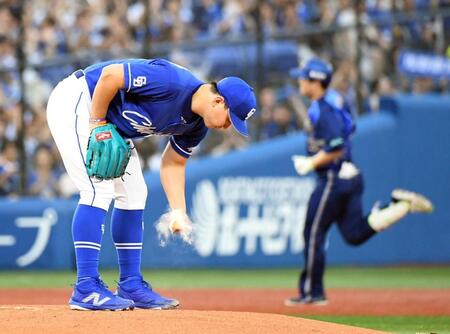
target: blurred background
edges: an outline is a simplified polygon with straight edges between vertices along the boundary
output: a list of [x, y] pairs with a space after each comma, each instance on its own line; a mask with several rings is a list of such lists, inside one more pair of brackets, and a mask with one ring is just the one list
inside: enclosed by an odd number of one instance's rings
[[[231, 130], [212, 130], [196, 151], [188, 170], [188, 202], [194, 218], [200, 221], [214, 220], [213, 227], [204, 227], [203, 239], [180, 260], [179, 250], [160, 249], [151, 229], [147, 254], [160, 254], [146, 259], [145, 266], [184, 265], [260, 266], [266, 264], [266, 256], [273, 256], [272, 266], [300, 264], [302, 245], [301, 230], [306, 203], [314, 182], [312, 177], [296, 177], [289, 155], [304, 152], [305, 113], [309, 103], [298, 95], [296, 83], [288, 77], [287, 72], [312, 56], [324, 57], [332, 63], [335, 71], [332, 85], [348, 99], [359, 122], [355, 144], [356, 160], [365, 172], [368, 190], [365, 203], [368, 209], [377, 198], [388, 200], [390, 189], [399, 185], [423, 191], [435, 201], [437, 212], [432, 218], [416, 218], [370, 243], [358, 254], [330, 235], [338, 250], [329, 260], [333, 263], [450, 263], [449, 185], [450, 59], [450, 0], [166, 0], [36, 0], [30, 1], [0, 0], [0, 196], [4, 197], [0, 203], [0, 266], [5, 268], [40, 267], [70, 268], [73, 264], [70, 234], [70, 222], [77, 198], [77, 192], [66, 174], [46, 123], [46, 103], [53, 86], [76, 70], [100, 61], [123, 58], [166, 58], [190, 69], [201, 79], [210, 81], [231, 75], [239, 76], [250, 82], [257, 92], [259, 109], [251, 124], [252, 139], [246, 141]], [[137, 143], [150, 191], [146, 221], [151, 225], [167, 206], [157, 177], [160, 155], [167, 141], [166, 137], [150, 137]], [[105, 266], [114, 266], [116, 260], [111, 246], [105, 245]]]
[[[236, 75], [245, 78], [257, 89], [259, 100], [259, 114], [252, 124], [252, 142], [268, 139], [301, 130], [304, 126], [301, 116], [305, 109], [305, 102], [297, 96], [296, 83], [288, 79], [287, 71], [303, 60], [315, 55], [329, 59], [335, 70], [333, 85], [350, 101], [355, 114], [376, 113], [380, 108], [380, 97], [406, 91], [413, 94], [449, 94], [449, 68], [442, 64], [445, 71], [433, 69], [450, 56], [450, 1], [446, 0], [250, 0], [246, 1], [228, 0], [92, 0], [88, 1], [46, 0], [23, 1], [15, 0], [0, 0], [0, 7], [0, 194], [4, 196], [25, 195], [46, 197], [71, 196], [67, 188], [67, 177], [46, 124], [45, 108], [49, 94], [58, 81], [78, 69], [103, 60], [132, 57], [145, 58], [164, 57], [188, 68], [204, 80], [216, 80], [226, 75]], [[224, 131], [211, 131], [195, 156], [220, 155], [230, 150], [242, 148], [250, 143]], [[168, 139], [155, 136], [138, 144], [145, 169], [158, 170], [160, 152]], [[400, 62], [406, 51], [406, 57], [426, 53], [425, 62], [429, 61], [427, 73], [414, 73], [407, 61]]]

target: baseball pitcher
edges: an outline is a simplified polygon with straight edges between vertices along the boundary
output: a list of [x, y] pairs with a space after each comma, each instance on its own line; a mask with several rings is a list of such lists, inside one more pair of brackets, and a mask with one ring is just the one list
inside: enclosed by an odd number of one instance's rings
[[[136, 307], [147, 309], [170, 309], [180, 305], [177, 300], [160, 296], [143, 278], [140, 270], [143, 235], [143, 213], [147, 196], [147, 190], [137, 154], [131, 139], [155, 135], [170, 136], [170, 140], [162, 156], [160, 177], [171, 210], [163, 216], [171, 231], [187, 238], [191, 230], [189, 219], [186, 213], [185, 192], [185, 166], [194, 149], [205, 136], [208, 128], [227, 128], [232, 124], [241, 135], [249, 136], [246, 121], [256, 111], [256, 102], [253, 90], [247, 83], [236, 77], [228, 77], [216, 83], [206, 83], [198, 79], [186, 69], [164, 59], [127, 59], [100, 63], [75, 72], [60, 82], [53, 91], [49, 99], [47, 109], [48, 124], [69, 175], [76, 185], [81, 196], [73, 218], [72, 233], [76, 256], [77, 282], [69, 302], [70, 308], [80, 310], [124, 310]], [[113, 199], [114, 203], [112, 215], [111, 232], [118, 256], [120, 275], [116, 294], [111, 293], [101, 279], [98, 270], [100, 248], [106, 214]]]

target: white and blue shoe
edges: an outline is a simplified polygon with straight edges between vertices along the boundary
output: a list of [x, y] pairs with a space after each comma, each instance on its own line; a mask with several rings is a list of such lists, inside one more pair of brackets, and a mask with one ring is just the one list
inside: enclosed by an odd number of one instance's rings
[[132, 300], [137, 308], [144, 309], [149, 309], [164, 310], [177, 308], [179, 305], [179, 300], [164, 297], [153, 291], [151, 285], [140, 276], [132, 276], [122, 281], [118, 282], [118, 287], [116, 293], [119, 297]]
[[415, 192], [410, 191], [403, 189], [396, 189], [392, 191], [391, 196], [394, 202], [403, 201], [409, 203], [410, 207], [410, 212], [415, 213], [431, 213], [434, 209], [431, 201], [423, 195]]
[[284, 301], [284, 305], [287, 306], [308, 305], [316, 305], [321, 306], [329, 304], [327, 298], [323, 295], [320, 296], [314, 297], [295, 297], [289, 298]]
[[73, 293], [69, 303], [70, 308], [73, 310], [109, 310], [113, 311], [128, 310], [134, 309], [134, 304], [132, 300], [122, 298], [109, 291], [107, 285], [102, 281], [100, 277], [95, 278], [87, 278], [82, 280], [75, 285]]

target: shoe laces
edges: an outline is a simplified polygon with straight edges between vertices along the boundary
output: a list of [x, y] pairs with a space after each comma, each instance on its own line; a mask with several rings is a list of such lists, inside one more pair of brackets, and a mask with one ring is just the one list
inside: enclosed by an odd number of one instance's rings
[[108, 289], [108, 285], [100, 278], [102, 277], [96, 277], [95, 280], [97, 286], [104, 289]]
[[152, 287], [150, 283], [146, 281], [141, 277], [140, 280], [140, 282], [144, 288], [151, 290], [152, 290]]
[[[108, 285], [100, 278], [102, 277], [87, 277], [82, 279], [75, 284], [70, 284], [74, 287], [77, 287], [78, 285], [83, 283], [83, 281], [89, 281], [88, 283], [90, 287], [94, 286], [100, 290], [109, 291], [108, 289]], [[84, 286], [86, 285], [81, 285]]]
[[[148, 282], [144, 280], [142, 276], [140, 276], [138, 281], [135, 282], [136, 286], [143, 287], [145, 289], [153, 290], [151, 284]], [[116, 282], [119, 286], [123, 286], [124, 284], [124, 282], [117, 282], [116, 280]]]

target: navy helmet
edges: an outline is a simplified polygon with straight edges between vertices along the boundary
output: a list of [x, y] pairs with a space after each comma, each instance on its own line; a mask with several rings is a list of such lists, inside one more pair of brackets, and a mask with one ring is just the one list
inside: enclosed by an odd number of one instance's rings
[[289, 73], [293, 77], [298, 79], [317, 80], [323, 82], [327, 85], [331, 82], [333, 71], [331, 64], [324, 60], [316, 57], [310, 59], [302, 66], [298, 68], [291, 69]]

